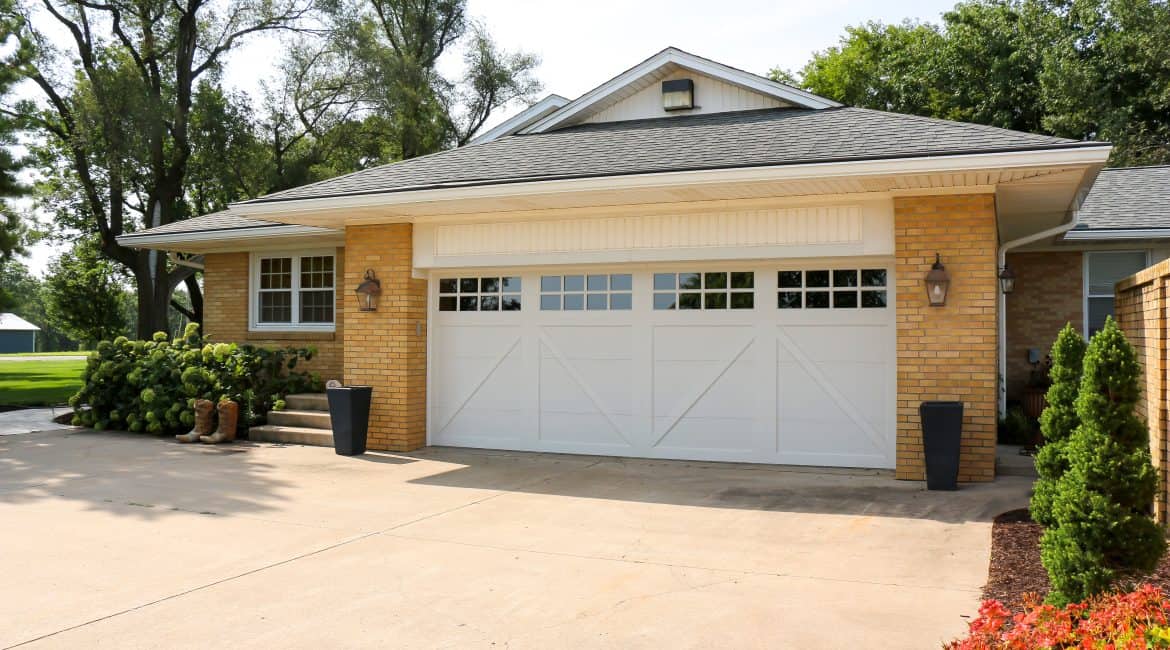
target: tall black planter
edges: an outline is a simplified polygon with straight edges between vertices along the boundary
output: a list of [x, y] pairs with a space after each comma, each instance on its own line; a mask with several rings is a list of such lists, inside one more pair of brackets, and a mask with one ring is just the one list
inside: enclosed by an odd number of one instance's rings
[[335, 451], [338, 455], [350, 456], [364, 454], [366, 450], [369, 415], [372, 393], [372, 386], [346, 386], [345, 387], [327, 388], [327, 392]]
[[951, 401], [929, 401], [921, 403], [919, 410], [922, 430], [927, 482], [927, 489], [932, 490], [957, 490], [963, 410], [963, 402]]

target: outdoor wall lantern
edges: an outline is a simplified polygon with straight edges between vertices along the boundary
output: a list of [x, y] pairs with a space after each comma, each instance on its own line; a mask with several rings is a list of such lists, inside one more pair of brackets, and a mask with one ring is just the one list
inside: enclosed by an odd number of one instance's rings
[[379, 297], [381, 291], [380, 282], [375, 276], [373, 269], [366, 269], [364, 280], [359, 284], [355, 290], [355, 294], [357, 299], [360, 311], [367, 312], [371, 312], [376, 311]]
[[1016, 278], [1015, 274], [1009, 267], [1005, 265], [998, 276], [1001, 288], [1003, 294], [1010, 294], [1014, 291], [1014, 287]]
[[694, 85], [692, 79], [676, 79], [662, 82], [662, 89], [663, 109], [667, 111], [684, 110], [694, 108]]
[[939, 254], [936, 252], [936, 259], [926, 277], [925, 282], [930, 306], [944, 306], [948, 290], [949, 284], [949, 276], [946, 271], [944, 266], [941, 262]]

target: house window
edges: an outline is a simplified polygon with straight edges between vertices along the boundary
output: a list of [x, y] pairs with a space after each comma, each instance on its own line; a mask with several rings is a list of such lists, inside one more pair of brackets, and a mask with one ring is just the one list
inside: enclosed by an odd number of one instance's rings
[[717, 272], [655, 273], [653, 279], [653, 306], [655, 310], [701, 310], [754, 309], [754, 272]]
[[521, 310], [521, 278], [514, 276], [494, 277], [443, 278], [439, 280], [439, 311], [460, 312], [478, 311], [489, 312]]
[[251, 305], [252, 329], [304, 329], [333, 330], [335, 318], [335, 262], [333, 254], [290, 254], [257, 255], [253, 256], [253, 295]]
[[540, 310], [545, 311], [612, 310], [630, 310], [632, 306], [632, 274], [583, 274], [581, 275], [562, 275], [542, 276], [540, 287]]
[[1086, 252], [1085, 289], [1085, 328], [1087, 336], [1091, 336], [1104, 327], [1106, 317], [1114, 315], [1114, 289], [1117, 282], [1145, 268], [1148, 264], [1148, 255], [1146, 251], [1132, 251], [1116, 252]]
[[833, 270], [788, 270], [778, 272], [777, 308], [782, 309], [830, 309], [883, 308], [887, 307], [887, 269], [837, 269]]

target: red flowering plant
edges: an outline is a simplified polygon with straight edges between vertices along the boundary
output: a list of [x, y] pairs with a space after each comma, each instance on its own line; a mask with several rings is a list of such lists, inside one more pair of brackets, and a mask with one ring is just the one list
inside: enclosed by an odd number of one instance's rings
[[1132, 592], [1107, 594], [1059, 608], [1035, 599], [1027, 603], [1023, 612], [1013, 615], [999, 600], [987, 600], [981, 605], [978, 618], [970, 624], [968, 636], [945, 645], [948, 650], [1017, 650], [1082, 648], [1087, 649], [1122, 650], [1170, 647], [1170, 602], [1159, 589], [1150, 585], [1144, 585]]

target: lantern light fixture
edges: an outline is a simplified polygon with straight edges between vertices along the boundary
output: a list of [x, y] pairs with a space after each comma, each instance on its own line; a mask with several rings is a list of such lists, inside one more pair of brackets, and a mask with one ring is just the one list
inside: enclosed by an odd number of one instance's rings
[[380, 282], [376, 277], [373, 269], [366, 269], [363, 281], [359, 284], [355, 290], [355, 295], [358, 301], [359, 311], [368, 312], [376, 311], [379, 297], [381, 292]]
[[998, 276], [1002, 293], [1005, 294], [1011, 294], [1014, 290], [1016, 278], [1014, 271], [1005, 264]]
[[925, 281], [928, 297], [929, 305], [933, 307], [945, 305], [946, 298], [949, 286], [949, 276], [944, 266], [941, 262], [940, 254], [936, 253], [936, 259], [926, 277]]

